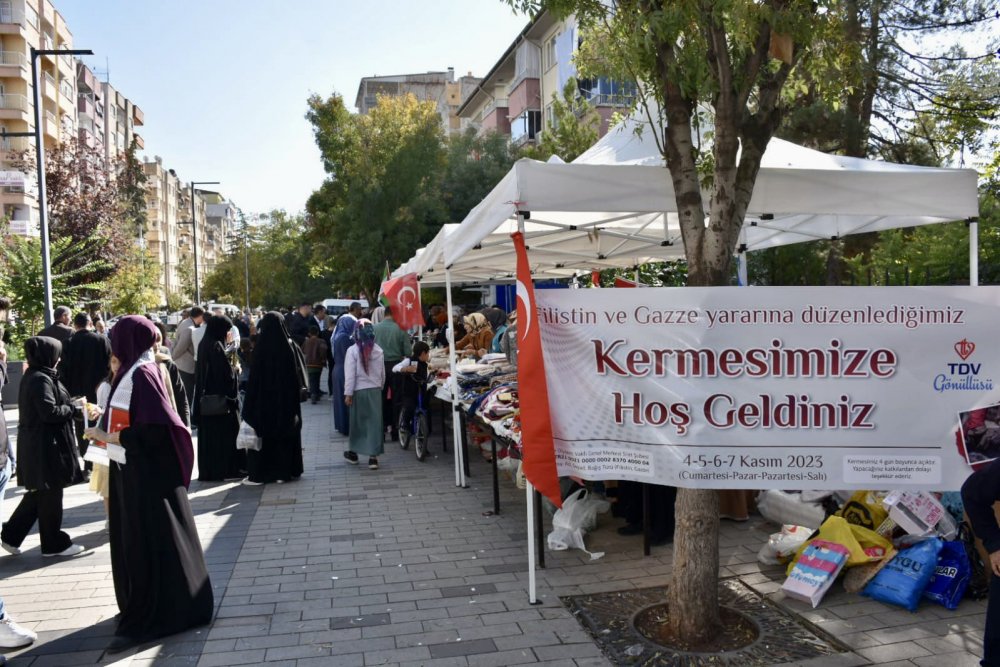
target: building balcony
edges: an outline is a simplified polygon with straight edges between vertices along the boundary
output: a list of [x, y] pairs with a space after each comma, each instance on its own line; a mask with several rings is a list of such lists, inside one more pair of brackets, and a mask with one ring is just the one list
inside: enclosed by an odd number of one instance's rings
[[483, 118], [485, 118], [496, 111], [500, 109], [506, 112], [510, 103], [507, 98], [495, 98], [486, 105], [481, 113]]
[[43, 96], [51, 101], [58, 102], [58, 86], [54, 76], [48, 72], [42, 72], [41, 82], [42, 92]]
[[144, 122], [144, 115], [141, 109], [137, 106], [133, 104], [132, 109], [133, 115], [132, 113], [133, 126], [143, 126]]
[[24, 188], [19, 186], [0, 186], [0, 203], [4, 206], [33, 206], [37, 205], [37, 198], [32, 194], [25, 192]]
[[62, 97], [61, 102], [67, 104], [72, 108], [76, 100], [76, 93], [74, 87], [69, 79], [64, 78], [60, 82], [59, 89]]
[[[70, 54], [60, 54], [57, 59], [61, 78], [75, 80], [76, 78], [75, 58]], [[61, 44], [59, 48], [68, 50], [70, 47], [66, 44]]]
[[31, 107], [28, 99], [25, 95], [13, 94], [2, 94], [0, 97], [0, 119], [8, 119], [27, 120]]
[[97, 80], [91, 69], [81, 63], [77, 69], [77, 85], [81, 92], [88, 91], [92, 91], [96, 92], [99, 88]]
[[81, 117], [81, 122], [83, 117], [96, 118], [96, 107], [90, 95], [82, 92], [78, 97], [77, 104], [77, 110]]
[[82, 126], [78, 128], [78, 138], [80, 142], [89, 148], [94, 148], [98, 145], [96, 135], [88, 129]]
[[10, 153], [19, 153], [34, 149], [33, 143], [29, 137], [8, 137], [0, 139], [0, 155], [2, 155], [2, 159], [7, 159]]
[[44, 116], [44, 134], [58, 140], [60, 135], [60, 129], [58, 120], [55, 114], [50, 111], [45, 111]]
[[141, 149], [145, 148], [144, 140], [142, 136], [137, 133], [133, 134], [133, 138], [137, 148]]
[[30, 27], [36, 31], [38, 24], [37, 15], [26, 17], [24, 12], [13, 8], [0, 6], [0, 33], [5, 34], [22, 34], [25, 28]]
[[28, 69], [28, 61], [27, 57], [23, 52], [13, 51], [0, 51], [0, 77], [15, 77], [20, 78]]

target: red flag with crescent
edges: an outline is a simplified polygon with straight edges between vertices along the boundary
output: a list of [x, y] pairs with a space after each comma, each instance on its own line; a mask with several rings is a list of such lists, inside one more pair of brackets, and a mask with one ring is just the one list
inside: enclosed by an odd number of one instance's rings
[[410, 273], [383, 282], [380, 291], [385, 297], [390, 307], [394, 319], [398, 326], [405, 331], [416, 326], [420, 326], [424, 324], [422, 312], [418, 279], [416, 273]]
[[549, 403], [540, 332], [533, 286], [523, 234], [515, 232], [512, 236], [516, 253], [516, 277], [518, 348], [518, 387], [521, 419], [523, 472], [532, 485], [558, 507], [562, 505], [550, 415]]

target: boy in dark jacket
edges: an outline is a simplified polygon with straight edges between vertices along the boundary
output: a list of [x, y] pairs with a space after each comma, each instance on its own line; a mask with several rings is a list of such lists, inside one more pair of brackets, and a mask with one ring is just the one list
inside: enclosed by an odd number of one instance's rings
[[418, 404], [418, 395], [423, 392], [428, 376], [429, 346], [420, 340], [413, 344], [411, 355], [392, 368], [393, 373], [402, 374], [403, 379], [399, 384], [401, 391], [400, 429], [400, 443], [405, 442], [404, 432], [410, 433], [414, 412]]

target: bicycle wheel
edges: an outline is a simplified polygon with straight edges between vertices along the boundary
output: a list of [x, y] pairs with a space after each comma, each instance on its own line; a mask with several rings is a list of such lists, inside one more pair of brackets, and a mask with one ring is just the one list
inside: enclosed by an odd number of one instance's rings
[[418, 461], [424, 461], [427, 455], [427, 444], [429, 432], [429, 427], [427, 421], [427, 416], [424, 412], [417, 415], [417, 424], [415, 436], [415, 451]]
[[410, 442], [412, 438], [412, 434], [410, 429], [411, 425], [405, 420], [401, 416], [399, 426], [399, 444], [402, 450], [408, 449]]

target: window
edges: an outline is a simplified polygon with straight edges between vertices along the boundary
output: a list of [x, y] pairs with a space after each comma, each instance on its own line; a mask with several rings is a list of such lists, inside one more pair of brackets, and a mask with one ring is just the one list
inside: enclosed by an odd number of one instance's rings
[[534, 140], [541, 129], [541, 110], [525, 110], [523, 113], [510, 121], [512, 142], [519, 143]]
[[546, 70], [557, 64], [557, 57], [556, 44], [562, 33], [558, 33], [545, 42], [543, 60], [544, 58], [543, 67]]
[[550, 105], [545, 108], [544, 112], [545, 122], [545, 127], [549, 129], [556, 129], [558, 126], [558, 120], [555, 115], [553, 105]]
[[602, 77], [601, 78], [585, 79], [580, 80], [578, 86], [581, 96], [595, 106], [631, 106], [634, 102], [636, 94], [636, 87], [634, 83], [619, 81]]

